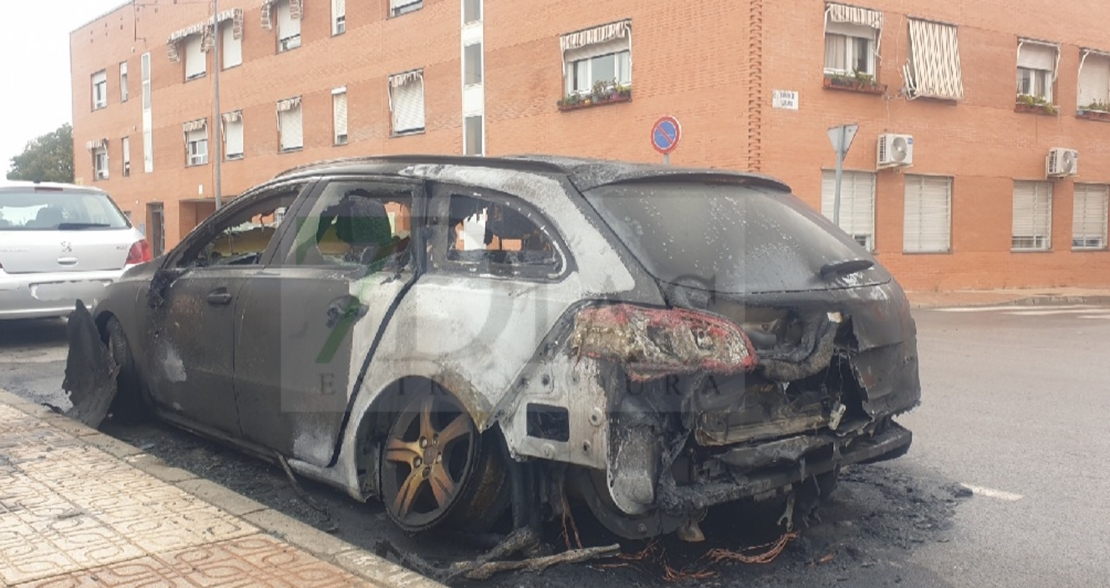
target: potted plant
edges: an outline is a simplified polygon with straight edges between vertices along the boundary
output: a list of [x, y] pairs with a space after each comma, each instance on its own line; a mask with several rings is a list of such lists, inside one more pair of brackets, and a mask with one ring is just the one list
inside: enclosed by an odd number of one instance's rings
[[1049, 103], [1044, 97], [1025, 94], [1019, 94], [1016, 99], [1015, 112], [1040, 114], [1052, 116], [1057, 115], [1058, 111], [1056, 105]]
[[824, 80], [824, 88], [840, 89], [865, 93], [878, 94], [883, 94], [886, 90], [886, 86], [877, 83], [873, 75], [862, 72], [858, 70], [854, 70], [851, 74], [843, 73], [838, 73], [826, 74]]
[[1079, 107], [1076, 113], [1078, 117], [1101, 121], [1110, 122], [1110, 102], [1095, 100], [1089, 104]]

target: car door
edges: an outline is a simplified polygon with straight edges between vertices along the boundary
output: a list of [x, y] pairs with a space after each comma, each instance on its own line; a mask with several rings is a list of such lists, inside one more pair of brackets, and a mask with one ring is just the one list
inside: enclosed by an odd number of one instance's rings
[[345, 177], [320, 182], [302, 205], [294, 221], [297, 230], [286, 235], [272, 261], [261, 271], [251, 277], [240, 296], [243, 310], [236, 328], [236, 394], [244, 438], [322, 467], [329, 462], [343, 422], [349, 395], [364, 361], [394, 304], [417, 276], [417, 252], [421, 250], [422, 189], [419, 183], [387, 178]]
[[151, 314], [152, 349], [148, 355], [151, 365], [152, 397], [167, 418], [183, 419], [204, 428], [235, 436], [240, 434], [238, 412], [233, 388], [234, 362], [234, 327], [243, 308], [239, 295], [244, 285], [260, 270], [267, 251], [276, 248], [283, 213], [292, 205], [305, 184], [301, 182], [282, 186], [246, 197], [233, 203], [198, 228], [169, 257], [152, 286], [161, 299]]

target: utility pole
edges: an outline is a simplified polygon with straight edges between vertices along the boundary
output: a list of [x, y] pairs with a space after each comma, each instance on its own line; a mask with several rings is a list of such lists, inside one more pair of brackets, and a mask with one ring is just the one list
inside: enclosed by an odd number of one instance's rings
[[858, 124], [852, 123], [828, 129], [828, 136], [837, 155], [835, 178], [835, 187], [833, 209], [833, 222], [838, 228], [840, 225], [841, 188], [843, 171], [843, 162], [846, 155], [858, 130]]
[[219, 76], [221, 68], [220, 55], [220, 49], [221, 39], [219, 23], [218, 0], [213, 0], [213, 23], [214, 71], [214, 111], [213, 124], [215, 131], [215, 146], [214, 150], [215, 176], [214, 180], [215, 202], [215, 209], [220, 210], [222, 203], [221, 178], [222, 150], [222, 122], [220, 104], [220, 93]]

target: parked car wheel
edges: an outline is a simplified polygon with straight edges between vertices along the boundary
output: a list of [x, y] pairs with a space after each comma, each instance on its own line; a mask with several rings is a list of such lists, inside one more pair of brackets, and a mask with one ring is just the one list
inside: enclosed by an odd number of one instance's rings
[[117, 318], [113, 316], [108, 319], [105, 327], [108, 340], [108, 346], [112, 357], [119, 368], [117, 379], [117, 395], [110, 410], [115, 415], [126, 420], [132, 421], [141, 420], [148, 416], [150, 406], [148, 398], [142, 386], [142, 381], [134, 361], [126, 335], [121, 324]]
[[441, 526], [479, 531], [488, 529], [507, 508], [509, 487], [503, 457], [494, 432], [482, 434], [459, 401], [452, 396], [438, 390], [413, 398], [396, 417], [382, 446], [381, 464], [382, 496], [388, 514], [397, 525], [409, 532], [423, 531]]

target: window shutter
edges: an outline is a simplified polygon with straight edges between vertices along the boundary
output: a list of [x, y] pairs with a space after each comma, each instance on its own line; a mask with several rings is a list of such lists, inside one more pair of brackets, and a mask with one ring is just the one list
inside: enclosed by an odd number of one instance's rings
[[279, 113], [281, 144], [281, 150], [295, 149], [303, 147], [302, 111], [302, 107], [299, 105], [295, 107]]
[[[858, 172], [844, 171], [842, 179], [841, 194], [840, 227], [848, 234], [858, 241], [866, 243], [865, 248], [873, 249], [875, 188], [875, 174], [870, 172]], [[833, 211], [835, 199], [835, 171], [824, 170], [822, 180], [822, 214], [832, 221], [834, 215]]]
[[131, 159], [130, 155], [129, 138], [125, 136], [122, 140], [122, 153], [123, 161], [125, 165], [129, 164]]
[[1083, 58], [1079, 76], [1078, 107], [1085, 107], [1096, 102], [1104, 104], [1110, 102], [1110, 56], [1101, 54], [1088, 53]]
[[151, 86], [150, 53], [144, 53], [141, 57], [141, 75], [142, 97], [142, 107], [145, 111], [151, 109]]
[[1108, 216], [1110, 205], [1110, 186], [1103, 185], [1075, 184], [1075, 199], [1073, 217], [1073, 248], [1093, 248], [1100, 249], [1107, 247], [1107, 234], [1109, 221]]
[[422, 75], [409, 80], [402, 84], [391, 88], [391, 93], [393, 113], [393, 130], [395, 134], [424, 129], [425, 123], [424, 88]]
[[285, 39], [300, 35], [300, 21], [292, 17], [289, 1], [284, 1], [276, 5], [278, 34], [280, 39]]
[[1019, 182], [1014, 183], [1013, 208], [1012, 245], [1013, 249], [1035, 249], [1046, 250], [1050, 247], [1051, 211], [1051, 185], [1045, 182]]
[[128, 67], [127, 62], [121, 62], [119, 66], [120, 92], [121, 98], [121, 102], [126, 102], [129, 98], [128, 75]]
[[332, 0], [332, 30], [333, 34], [338, 34], [345, 31], [345, 27], [341, 29], [339, 25], [341, 19], [345, 24], [345, 0]]
[[221, 57], [223, 62], [222, 67], [225, 69], [242, 64], [242, 39], [235, 36], [235, 28], [233, 24], [223, 23], [221, 31]]
[[242, 118], [225, 124], [225, 149], [227, 157], [241, 156], [244, 150], [243, 125]]
[[336, 144], [347, 143], [348, 125], [347, 98], [346, 90], [333, 94], [334, 135], [334, 140]]
[[907, 175], [905, 189], [904, 222], [904, 252], [946, 252], [950, 250], [951, 206], [951, 178], [911, 175]]
[[1018, 55], [1018, 67], [1048, 71], [1055, 71], [1057, 51], [1055, 47], [1047, 45], [1025, 41], [1021, 43]]
[[202, 50], [201, 35], [189, 35], [185, 40], [185, 75], [187, 79], [200, 76], [206, 73], [206, 55]]

